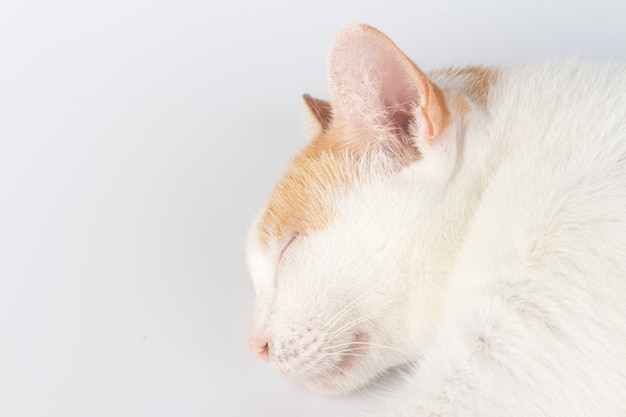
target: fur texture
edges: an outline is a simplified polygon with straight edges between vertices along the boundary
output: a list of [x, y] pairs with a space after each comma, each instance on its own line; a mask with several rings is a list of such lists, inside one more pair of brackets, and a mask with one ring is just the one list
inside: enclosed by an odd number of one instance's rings
[[500, 68], [448, 69], [425, 75], [387, 37], [369, 26], [351, 25], [340, 34], [331, 49], [329, 71], [332, 104], [306, 96], [306, 102], [321, 130], [309, 147], [298, 156], [253, 225], [248, 242], [248, 262], [257, 297], [250, 333], [250, 348], [285, 375], [303, 380], [321, 392], [346, 393], [360, 388], [391, 367], [407, 363], [414, 364], [404, 387], [377, 416], [626, 416], [626, 134], [626, 70], [625, 66], [568, 61], [554, 61]]

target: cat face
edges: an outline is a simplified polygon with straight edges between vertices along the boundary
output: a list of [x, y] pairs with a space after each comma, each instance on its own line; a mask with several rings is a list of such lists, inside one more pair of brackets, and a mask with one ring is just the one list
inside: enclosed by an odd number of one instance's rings
[[[250, 238], [249, 263], [257, 294], [257, 306], [250, 336], [251, 348], [284, 374], [303, 379], [321, 391], [348, 391], [368, 381], [383, 369], [407, 361], [406, 336], [395, 341], [396, 336], [406, 334], [403, 330], [407, 300], [406, 277], [390, 264], [399, 266], [406, 251], [400, 246], [413, 238], [393, 219], [397, 214], [389, 211], [390, 188], [401, 175], [400, 169], [383, 155], [370, 155], [325, 149], [318, 152], [306, 152], [298, 158], [274, 193], [268, 207], [259, 220]], [[315, 141], [329, 140], [326, 135]], [[379, 169], [387, 164], [386, 173]]]
[[447, 256], [454, 244], [447, 241], [443, 230], [453, 228], [443, 224], [449, 216], [443, 196], [457, 163], [457, 147], [461, 134], [456, 115], [467, 111], [469, 105], [457, 95], [440, 90], [384, 35], [370, 27], [354, 25], [344, 30], [332, 48], [329, 66], [333, 104], [305, 96], [305, 103], [319, 124], [320, 132], [311, 143], [295, 160], [253, 225], [248, 244], [248, 263], [256, 293], [255, 310], [249, 337], [250, 349], [285, 375], [303, 380], [318, 390], [339, 393], [357, 389], [390, 367], [415, 359], [423, 343], [431, 334], [441, 299], [442, 283], [436, 278], [443, 274], [433, 259]]

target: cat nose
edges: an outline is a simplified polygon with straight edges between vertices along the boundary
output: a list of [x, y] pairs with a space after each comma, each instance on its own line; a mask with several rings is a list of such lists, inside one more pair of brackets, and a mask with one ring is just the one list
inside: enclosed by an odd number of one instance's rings
[[251, 337], [249, 340], [249, 347], [252, 352], [259, 358], [267, 362], [269, 361], [269, 343], [266, 339], [262, 338], [255, 338]]

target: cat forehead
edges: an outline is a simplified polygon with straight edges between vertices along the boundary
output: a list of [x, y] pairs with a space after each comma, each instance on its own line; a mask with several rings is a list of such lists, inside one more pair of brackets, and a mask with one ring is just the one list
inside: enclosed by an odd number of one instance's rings
[[266, 245], [273, 241], [280, 242], [295, 234], [306, 235], [324, 228], [333, 217], [335, 210], [333, 206], [334, 199], [359, 178], [359, 157], [364, 151], [353, 146], [351, 142], [343, 140], [341, 129], [333, 128], [319, 135], [294, 159], [286, 173], [276, 186], [258, 225], [258, 235], [262, 244]]
[[[372, 169], [371, 159], [368, 154], [372, 149], [372, 138], [354, 138], [355, 132], [350, 130], [350, 138], [340, 120], [333, 120], [329, 128], [321, 133], [294, 159], [287, 172], [274, 189], [266, 209], [262, 214], [257, 228], [259, 241], [264, 247], [273, 242], [282, 242], [297, 234], [306, 235], [325, 228], [334, 217], [337, 209], [336, 200], [356, 183], [375, 172], [392, 172], [419, 158], [419, 151], [402, 159], [378, 159], [379, 166]], [[486, 105], [491, 86], [496, 78], [498, 72], [492, 68], [476, 67], [450, 68], [429, 72], [429, 78], [447, 88], [451, 88], [480, 105]], [[469, 111], [464, 101], [460, 99], [459, 110], [465, 113]]]

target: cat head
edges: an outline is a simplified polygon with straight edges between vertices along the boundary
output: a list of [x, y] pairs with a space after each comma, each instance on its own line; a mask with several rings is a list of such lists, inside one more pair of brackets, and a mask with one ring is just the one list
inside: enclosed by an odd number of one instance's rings
[[443, 291], [441, 276], [455, 247], [452, 220], [457, 210], [443, 197], [459, 163], [464, 117], [471, 109], [471, 102], [457, 90], [440, 88], [403, 54], [391, 40], [375, 29], [362, 25], [351, 25], [339, 34], [330, 51], [329, 74], [332, 103], [306, 96], [304, 100], [320, 131], [306, 149], [297, 156], [253, 225], [248, 241], [248, 263], [256, 294], [255, 309], [249, 335], [250, 350], [286, 375], [303, 380], [318, 390], [339, 393], [359, 388], [388, 368], [416, 359], [422, 346], [433, 332]]

